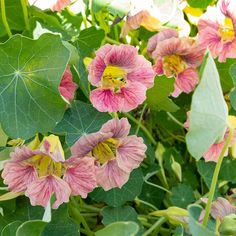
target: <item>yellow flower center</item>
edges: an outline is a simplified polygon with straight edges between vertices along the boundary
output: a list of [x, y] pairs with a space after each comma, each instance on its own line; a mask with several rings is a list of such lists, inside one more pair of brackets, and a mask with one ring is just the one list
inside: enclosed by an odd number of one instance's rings
[[178, 55], [167, 55], [169, 56], [165, 56], [163, 62], [163, 66], [166, 76], [169, 77], [175, 76], [183, 71], [187, 68], [187, 65], [183, 59]]
[[219, 28], [219, 33], [222, 40], [223, 41], [228, 42], [232, 42], [235, 36], [235, 34], [232, 20], [230, 18], [226, 17], [224, 21], [224, 25], [221, 25], [220, 30]]
[[110, 138], [100, 143], [92, 150], [92, 155], [95, 159], [99, 161], [99, 163], [103, 164], [110, 160], [112, 160], [116, 158], [116, 150], [119, 144], [119, 142], [118, 140], [113, 138]]
[[103, 73], [102, 80], [102, 86], [106, 88], [114, 88], [115, 91], [119, 90], [121, 87], [125, 85], [126, 81], [126, 71], [121, 68], [117, 66], [114, 66], [111, 65], [107, 66]]

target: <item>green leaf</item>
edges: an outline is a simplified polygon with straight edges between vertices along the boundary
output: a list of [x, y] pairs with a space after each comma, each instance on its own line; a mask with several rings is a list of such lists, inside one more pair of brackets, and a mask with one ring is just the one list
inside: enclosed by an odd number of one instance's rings
[[0, 147], [3, 146], [3, 147], [6, 146], [7, 141], [8, 137], [2, 129], [0, 124]]
[[143, 181], [143, 177], [142, 172], [140, 169], [135, 169], [131, 174], [129, 180], [121, 189], [117, 188], [112, 189], [108, 191], [105, 191], [101, 188], [96, 188], [90, 195], [91, 198], [99, 202], [100, 201], [107, 203], [110, 206], [116, 207], [121, 206], [128, 201], [134, 200], [136, 196], [137, 196], [141, 193]]
[[78, 225], [69, 217], [68, 213], [68, 209], [66, 204], [62, 204], [58, 209], [54, 211], [52, 215], [52, 219], [50, 223], [48, 223], [44, 229], [43, 233], [39, 236], [78, 236], [80, 235]]
[[205, 152], [209, 149], [211, 145], [218, 141], [222, 139], [226, 129], [227, 123], [228, 109], [224, 99], [220, 83], [219, 75], [215, 64], [213, 59], [208, 52], [205, 59], [205, 63], [203, 63], [201, 80], [193, 95], [191, 107], [190, 120], [190, 124], [189, 131], [186, 136], [186, 141], [188, 149], [192, 156], [199, 160]]
[[173, 92], [174, 86], [174, 78], [167, 78], [164, 76], [160, 76], [162, 77], [156, 77], [154, 87], [153, 87], [147, 91], [147, 100], [146, 100], [149, 107], [153, 110], [162, 110], [166, 111], [173, 112], [177, 111], [179, 108], [169, 97], [170, 93]]
[[25, 222], [21, 225], [18, 228], [16, 232], [16, 236], [40, 236], [47, 223], [39, 220], [32, 220], [34, 221], [29, 221]]
[[178, 225], [175, 230], [173, 236], [184, 236], [184, 229], [182, 225]]
[[208, 188], [210, 188], [211, 182], [212, 182], [213, 174], [216, 164], [213, 162], [206, 162], [203, 160], [201, 160], [197, 162], [197, 167], [198, 171], [202, 177]]
[[177, 186], [172, 188], [171, 192], [172, 192], [170, 199], [173, 204], [174, 205], [178, 207], [185, 208], [191, 203], [195, 201], [195, 199], [192, 187], [188, 185], [184, 184], [178, 184]]
[[103, 229], [96, 232], [95, 235], [96, 236], [132, 236], [138, 235], [137, 234], [139, 230], [139, 227], [137, 223], [126, 221], [128, 222], [119, 222], [113, 223], [107, 226]]
[[228, 157], [225, 157], [223, 160], [219, 176], [220, 181], [221, 180], [228, 181], [235, 184], [236, 182], [236, 176], [235, 172], [236, 166], [236, 162], [235, 158], [234, 160]]
[[[20, 0], [6, 0], [5, 3], [6, 14], [9, 26], [12, 30], [21, 31], [23, 30], [25, 26], [23, 13], [21, 5]], [[2, 36], [6, 34], [5, 28], [2, 21], [1, 6], [0, 7], [0, 36]]]
[[48, 34], [44, 34], [37, 40], [32, 40], [20, 35], [16, 35], [11, 38], [5, 43], [0, 45], [0, 120], [2, 127], [6, 134], [13, 138], [19, 138], [28, 139], [38, 132], [46, 132], [51, 131], [62, 118], [65, 108], [65, 103], [61, 97], [59, 91], [59, 86], [61, 78], [64, 72], [70, 56], [68, 51], [62, 44], [59, 36]]
[[54, 131], [57, 132], [61, 132], [66, 134], [66, 141], [69, 146], [73, 145], [75, 141], [79, 139], [82, 135], [99, 131], [99, 130], [104, 123], [110, 119], [110, 117], [108, 114], [99, 112], [89, 104], [79, 101], [73, 101], [71, 109], [67, 110], [62, 121], [57, 125]]
[[102, 223], [105, 225], [118, 221], [137, 221], [137, 214], [134, 208], [133, 208], [129, 206], [122, 206], [120, 207], [106, 207], [102, 209], [101, 214], [103, 218]]
[[11, 236], [16, 235], [16, 232], [18, 228], [22, 223], [21, 221], [15, 221], [11, 223], [10, 223], [4, 227], [1, 233], [1, 236]]
[[212, 0], [187, 0], [188, 4], [192, 7], [197, 8], [205, 8], [209, 5], [211, 4]]
[[233, 64], [230, 68], [229, 72], [231, 76], [233, 81], [234, 87], [229, 96], [230, 96], [230, 101], [232, 106], [236, 111], [236, 64]]
[[189, 229], [191, 233], [191, 235], [196, 236], [204, 235], [209, 236], [216, 236], [214, 232], [209, 230], [209, 229], [205, 227], [200, 223], [198, 221], [200, 215], [202, 210], [203, 210], [202, 207], [201, 207], [197, 205], [192, 205], [188, 207], [189, 217]]

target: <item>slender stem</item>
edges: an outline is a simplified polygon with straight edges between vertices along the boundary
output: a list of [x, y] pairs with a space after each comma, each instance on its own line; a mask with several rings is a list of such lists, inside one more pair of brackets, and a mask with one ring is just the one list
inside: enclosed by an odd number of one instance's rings
[[93, 11], [93, 7], [92, 0], [89, 0], [89, 7], [90, 13], [92, 20], [92, 26], [95, 26], [95, 19]]
[[[156, 145], [157, 145], [157, 143], [151, 134], [145, 126], [140, 123], [140, 127], [142, 130], [153, 144]], [[133, 117], [133, 116], [128, 113], [123, 113], [124, 115], [136, 124], [138, 125], [139, 123], [140, 122]]]
[[[164, 217], [163, 217], [159, 218], [159, 219], [156, 223], [152, 225], [152, 227], [148, 229], [145, 233], [142, 234], [142, 236], [146, 236], [150, 235], [152, 231], [153, 231], [157, 228], [159, 228], [162, 224], [166, 222], [168, 220]], [[156, 233], [158, 233], [157, 231]]]
[[146, 180], [144, 180], [144, 182], [152, 186], [162, 190], [170, 194], [171, 192], [167, 189], [159, 185], [153, 183]]
[[152, 204], [142, 200], [138, 198], [136, 198], [135, 201], [138, 202], [142, 203], [142, 204], [146, 205], [155, 210], [158, 210], [158, 208], [153, 205]]
[[12, 33], [9, 26], [6, 15], [5, 0], [1, 0], [1, 11], [3, 24], [8, 35], [10, 38], [12, 35]]
[[115, 44], [119, 45], [120, 43], [120, 42], [108, 37], [105, 37], [105, 41], [107, 41], [109, 43]]
[[86, 210], [98, 213], [100, 212], [100, 208], [94, 207], [89, 205], [83, 204], [82, 208]]
[[94, 234], [90, 229], [86, 221], [77, 208], [78, 208], [78, 206], [74, 199], [72, 197], [71, 200], [71, 204], [72, 202], [70, 209], [74, 217], [80, 225], [81, 222], [86, 232], [87, 236], [94, 236]]
[[138, 134], [140, 127], [140, 126], [142, 122], [143, 115], [146, 108], [147, 104], [144, 104], [143, 109], [142, 109], [140, 117], [138, 122], [139, 122], [137, 126], [137, 128], [135, 134], [136, 136]]
[[184, 124], [182, 123], [178, 120], [169, 112], [167, 112], [167, 114], [172, 120], [173, 121], [177, 124], [182, 127], [184, 127]]
[[28, 13], [27, 4], [26, 0], [21, 0], [21, 4], [23, 11], [24, 18], [26, 29], [29, 31], [30, 30], [30, 26], [28, 17]]
[[205, 215], [203, 221], [203, 225], [206, 226], [207, 226], [208, 221], [211, 209], [211, 207], [215, 191], [218, 179], [218, 177], [222, 163], [225, 153], [229, 145], [233, 135], [232, 129], [230, 129], [229, 134], [229, 135], [222, 150], [220, 154], [220, 156], [216, 165], [213, 176], [210, 188], [209, 195], [205, 210]]

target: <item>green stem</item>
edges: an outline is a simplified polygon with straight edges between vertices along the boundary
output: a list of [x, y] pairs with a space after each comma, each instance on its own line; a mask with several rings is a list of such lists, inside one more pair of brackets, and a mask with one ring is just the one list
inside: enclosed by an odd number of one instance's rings
[[140, 127], [141, 123], [142, 125], [142, 120], [144, 112], [146, 108], [147, 104], [146, 103], [143, 107], [143, 109], [142, 109], [140, 117], [138, 123], [137, 128], [135, 134], [136, 136], [138, 134]]
[[120, 42], [108, 37], [105, 37], [105, 41], [108, 41], [106, 42], [114, 44], [119, 45], [120, 43]]
[[5, 0], [1, 0], [1, 11], [3, 24], [7, 33], [10, 38], [12, 35], [7, 19], [6, 15]]
[[135, 198], [135, 201], [143, 204], [146, 205], [155, 210], [158, 210], [158, 208], [153, 205], [152, 204], [142, 200], [138, 198]]
[[146, 127], [142, 124], [141, 123], [139, 124], [139, 121], [134, 118], [133, 116], [128, 113], [123, 113], [125, 116], [136, 124], [139, 125], [140, 125], [140, 127], [142, 130], [153, 144], [154, 144], [156, 147], [157, 143], [151, 134]]
[[210, 188], [209, 195], [205, 210], [205, 215], [203, 221], [203, 225], [206, 226], [207, 226], [208, 221], [211, 209], [211, 207], [215, 191], [217, 183], [218, 177], [222, 163], [225, 153], [229, 145], [232, 138], [233, 134], [232, 130], [230, 128], [229, 135], [222, 150], [220, 154], [219, 160], [217, 162], [214, 172]]
[[86, 221], [83, 216], [82, 216], [80, 212], [77, 208], [78, 206], [74, 199], [71, 199], [71, 204], [72, 202], [70, 209], [75, 219], [80, 224], [81, 222], [86, 232], [87, 236], [94, 236], [94, 234], [90, 229]]
[[98, 213], [100, 212], [100, 208], [94, 207], [89, 205], [83, 204], [82, 208], [86, 210]]
[[93, 7], [92, 0], [89, 0], [89, 7], [90, 13], [92, 20], [91, 24], [92, 22], [92, 26], [95, 26], [95, 19], [93, 11]]
[[146, 180], [144, 180], [145, 184], [146, 182], [147, 184], [162, 190], [170, 194], [172, 193], [167, 189], [159, 185], [153, 183]]
[[184, 124], [182, 123], [178, 120], [169, 112], [167, 112], [167, 114], [172, 120], [173, 121], [177, 124], [182, 127], [184, 127]]
[[153, 231], [157, 228], [160, 228], [161, 225], [167, 221], [168, 220], [164, 217], [161, 217], [156, 223], [152, 225], [152, 227], [148, 229], [145, 233], [142, 234], [142, 236], [146, 236], [150, 235], [152, 231]]
[[30, 30], [30, 26], [28, 17], [28, 13], [27, 4], [26, 0], [21, 0], [21, 4], [23, 11], [24, 18], [26, 29], [29, 31]]

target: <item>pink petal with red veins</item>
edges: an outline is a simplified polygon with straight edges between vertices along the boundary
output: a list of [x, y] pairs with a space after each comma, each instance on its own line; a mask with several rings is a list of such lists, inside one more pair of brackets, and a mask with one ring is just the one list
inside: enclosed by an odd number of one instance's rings
[[79, 159], [75, 157], [70, 157], [66, 162], [67, 167], [63, 178], [68, 184], [72, 190], [71, 194], [74, 195], [79, 195], [83, 197], [84, 198], [86, 198], [88, 193], [92, 191], [96, 186], [97, 185], [96, 181], [95, 170], [94, 159], [91, 157], [86, 157]]
[[123, 104], [122, 98], [120, 97], [118, 93], [114, 93], [111, 89], [107, 89], [99, 88], [92, 91], [91, 90], [90, 96], [90, 100], [93, 105], [98, 111], [103, 112], [115, 112], [120, 111], [120, 108]]
[[20, 162], [24, 160], [26, 160], [40, 153], [42, 153], [38, 150], [32, 151], [31, 149], [26, 146], [21, 146], [23, 147], [16, 147], [14, 152], [11, 152], [10, 154], [11, 160], [9, 161], [14, 162]]
[[175, 89], [173, 93], [172, 94], [173, 97], [177, 97], [181, 92], [189, 93], [193, 91], [197, 84], [199, 80], [197, 71], [196, 70], [192, 68], [188, 68], [179, 74], [175, 81], [175, 86], [174, 84]]
[[83, 157], [89, 154], [96, 145], [97, 147], [97, 144], [106, 140], [107, 139], [112, 137], [114, 133], [110, 132], [100, 132], [99, 130], [99, 132], [88, 134], [83, 135], [80, 139], [75, 142], [75, 143], [71, 148], [71, 152], [73, 156], [79, 157]]
[[105, 191], [107, 191], [113, 188], [117, 188], [116, 187], [120, 188], [128, 181], [129, 177], [129, 173], [126, 172], [119, 168], [118, 164], [117, 164], [116, 160], [108, 161], [108, 162], [102, 166], [98, 167], [96, 167], [96, 176], [98, 185], [102, 187]]
[[[210, 161], [217, 162], [218, 160], [225, 143], [225, 140], [223, 141], [222, 142], [211, 145], [211, 146], [208, 150], [203, 156], [205, 160], [206, 161]], [[225, 157], [227, 155], [228, 151], [225, 153]]]
[[67, 67], [65, 71], [59, 86], [60, 93], [65, 99], [69, 101], [73, 100], [75, 92], [77, 88], [78, 87], [76, 83], [73, 82], [72, 78], [72, 74], [69, 67]]
[[120, 168], [126, 172], [129, 173], [134, 169], [138, 167], [145, 157], [145, 152], [147, 148], [145, 144], [143, 143], [143, 139], [139, 137], [132, 135], [121, 140], [121, 143], [117, 150], [117, 163]]
[[162, 58], [160, 57], [158, 57], [154, 66], [153, 67], [154, 71], [158, 74], [156, 75], [163, 75], [164, 74], [163, 65]]
[[71, 0], [57, 0], [56, 2], [51, 8], [52, 11], [56, 11], [60, 12], [71, 3]]
[[122, 138], [128, 136], [128, 135], [130, 131], [131, 125], [129, 123], [127, 118], [124, 118], [118, 119], [117, 118], [115, 119], [110, 120], [103, 125], [100, 131], [100, 132], [105, 133], [112, 133], [112, 137], [115, 138]]
[[138, 56], [136, 62], [137, 69], [130, 71], [127, 75], [127, 80], [133, 82], [139, 82], [144, 85], [148, 88], [150, 88], [154, 85], [154, 81], [155, 73], [152, 67], [152, 64], [148, 61], [142, 56]]
[[5, 163], [4, 168], [2, 173], [2, 177], [4, 180], [4, 184], [8, 185], [9, 190], [13, 192], [24, 192], [27, 188], [28, 185], [32, 182], [37, 179], [38, 175], [36, 169], [32, 166], [31, 165], [19, 162], [14, 162], [8, 161], [10, 162]]
[[120, 111], [124, 112], [128, 112], [136, 108], [145, 101], [146, 97], [146, 92], [147, 88], [145, 86], [138, 82], [127, 83], [126, 87], [121, 88], [119, 95], [123, 100], [123, 105]]
[[170, 38], [178, 38], [178, 32], [176, 30], [172, 29], [167, 29], [163, 30], [156, 34], [150, 38], [149, 38], [147, 47], [147, 51], [149, 54], [153, 54], [152, 53], [156, 48], [157, 44], [162, 41]]
[[56, 198], [56, 200], [52, 206], [52, 208], [57, 209], [61, 204], [65, 202], [69, 202], [69, 197], [71, 193], [71, 190], [68, 184], [63, 180], [55, 176], [50, 175], [48, 176], [41, 177], [36, 180], [30, 184], [29, 184], [25, 193], [26, 196], [30, 198], [31, 205], [35, 206], [36, 205], [40, 205], [44, 207], [46, 207], [53, 193], [55, 194]]
[[108, 65], [112, 65], [120, 67], [127, 70], [133, 69], [135, 68], [136, 70], [136, 58], [138, 55], [137, 49], [134, 46], [122, 44], [120, 45], [113, 45], [111, 51], [107, 53], [107, 54], [104, 59], [105, 64]]

